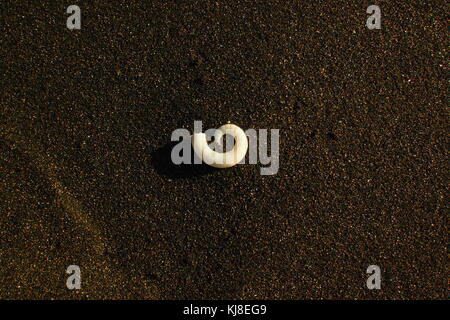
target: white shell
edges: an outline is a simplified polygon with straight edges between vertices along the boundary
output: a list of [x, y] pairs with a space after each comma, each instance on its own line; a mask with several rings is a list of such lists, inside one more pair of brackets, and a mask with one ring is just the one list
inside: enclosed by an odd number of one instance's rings
[[209, 146], [204, 133], [194, 133], [192, 141], [193, 148], [197, 156], [209, 165], [218, 168], [226, 168], [234, 166], [244, 158], [248, 149], [248, 143], [247, 136], [241, 128], [233, 124], [224, 124], [214, 134], [215, 141], [220, 141], [223, 135], [227, 134], [232, 136], [235, 141], [233, 148], [229, 151], [223, 153], [212, 150]]

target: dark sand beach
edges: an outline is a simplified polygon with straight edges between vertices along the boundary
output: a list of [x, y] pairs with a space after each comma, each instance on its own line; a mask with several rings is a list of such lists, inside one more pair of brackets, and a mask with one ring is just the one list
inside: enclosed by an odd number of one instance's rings
[[[270, 1], [130, 1], [120, 4], [109, 1], [80, 1], [82, 30], [66, 29], [66, 8], [73, 3], [66, 1], [33, 4], [20, 1], [2, 1], [0, 60], [0, 299], [441, 299], [447, 298], [448, 128], [448, 61], [447, 6], [445, 1]], [[216, 128], [229, 121], [245, 129], [280, 129], [280, 168], [276, 175], [260, 176], [260, 166], [247, 164], [219, 170], [204, 165], [176, 167], [170, 162], [171, 134], [177, 127], [193, 131], [194, 119], [203, 121], [204, 128]], [[369, 30], [366, 26], [368, 5], [377, 3], [382, 9], [382, 30]], [[73, 264], [81, 267], [82, 290], [66, 289], [66, 268]], [[379, 265], [382, 273], [382, 290], [367, 290], [367, 266]]]

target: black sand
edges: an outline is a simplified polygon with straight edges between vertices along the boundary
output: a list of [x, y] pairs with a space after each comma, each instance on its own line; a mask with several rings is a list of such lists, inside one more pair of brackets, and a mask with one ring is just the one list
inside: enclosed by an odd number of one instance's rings
[[[65, 10], [72, 2], [33, 5], [20, 1], [1, 1], [0, 184], [0, 298], [139, 298], [161, 299], [204, 298], [242, 298], [303, 299], [316, 298], [381, 299], [446, 298], [447, 294], [447, 127], [447, 18], [445, 1], [338, 1], [145, 1], [131, 1], [121, 5], [111, 1], [81, 1], [82, 30], [68, 31]], [[280, 128], [280, 170], [276, 176], [260, 176], [259, 165], [244, 165], [224, 170], [212, 170], [207, 167], [174, 169], [167, 161], [171, 132], [177, 128], [193, 129], [193, 120], [202, 120], [205, 128], [217, 127], [230, 121], [244, 128]], [[82, 267], [82, 290], [72, 292], [65, 287], [66, 269], [71, 263]], [[366, 29], [366, 9], [371, 3], [382, 6], [382, 30]], [[382, 269], [382, 290], [366, 289], [366, 268], [373, 263]]]

